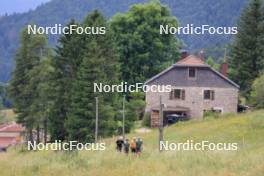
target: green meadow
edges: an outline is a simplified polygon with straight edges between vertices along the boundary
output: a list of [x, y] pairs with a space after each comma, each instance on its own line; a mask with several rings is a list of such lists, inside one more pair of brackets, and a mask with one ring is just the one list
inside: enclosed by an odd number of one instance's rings
[[143, 154], [139, 157], [132, 155], [127, 156], [122, 153], [115, 152], [115, 137], [103, 140], [108, 148], [104, 151], [83, 151], [70, 153], [64, 152], [45, 151], [31, 152], [26, 151], [22, 152], [21, 149], [10, 148], [7, 153], [0, 153], [0, 176], [60, 176], [119, 176], [123, 175], [128, 176], [226, 176], [263, 176], [264, 172], [264, 110], [237, 115], [227, 115], [217, 118], [208, 118], [202, 121], [194, 121], [182, 122], [170, 127], [164, 129], [164, 139], [173, 142], [186, 142], [186, 140], [193, 140], [197, 142], [206, 140], [214, 143], [223, 142], [238, 143], [238, 151], [166, 151], [159, 154], [158, 147], [158, 131], [155, 129], [148, 133], [141, 134], [133, 133], [129, 134], [128, 137], [139, 136], [143, 138], [144, 142]]

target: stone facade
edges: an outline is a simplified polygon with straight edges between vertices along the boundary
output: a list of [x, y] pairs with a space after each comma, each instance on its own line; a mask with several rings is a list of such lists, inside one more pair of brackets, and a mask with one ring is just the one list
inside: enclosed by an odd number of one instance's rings
[[[203, 117], [204, 110], [209, 110], [214, 109], [221, 110], [222, 113], [237, 113], [238, 95], [238, 89], [234, 88], [223, 88], [201, 87], [173, 87], [173, 89], [181, 89], [185, 90], [185, 100], [170, 99], [170, 93], [166, 93], [146, 92], [146, 111], [151, 113], [151, 125], [154, 127], [158, 125], [159, 112], [155, 109], [154, 111], [153, 108], [159, 107], [159, 102], [160, 94], [162, 97], [162, 102], [165, 106], [170, 107], [184, 107], [189, 108], [189, 112], [186, 112], [189, 118], [202, 119]], [[214, 100], [204, 100], [204, 90], [212, 90], [215, 92], [215, 96]]]

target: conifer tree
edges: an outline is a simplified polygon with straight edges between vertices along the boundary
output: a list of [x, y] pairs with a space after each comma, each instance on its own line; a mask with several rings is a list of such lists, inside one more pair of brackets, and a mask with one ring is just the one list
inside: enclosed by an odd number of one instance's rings
[[17, 118], [17, 122], [23, 124], [29, 131], [29, 136], [32, 141], [32, 131], [35, 125], [36, 117], [31, 113], [30, 108], [32, 104], [34, 99], [34, 95], [36, 90], [29, 87], [31, 77], [29, 73], [34, 67], [34, 66], [38, 65], [45, 50], [47, 43], [46, 36], [38, 34], [28, 34], [25, 28], [21, 33], [21, 45], [16, 54], [16, 66], [12, 76], [8, 90], [9, 91], [9, 95], [14, 105], [15, 111], [18, 115]]
[[39, 63], [38, 65], [34, 66], [32, 70], [30, 70], [28, 74], [30, 78], [30, 81], [28, 85], [28, 88], [34, 90], [33, 94], [32, 95], [32, 100], [33, 98], [31, 105], [27, 108], [29, 108], [30, 112], [35, 118], [34, 123], [34, 125], [37, 131], [37, 142], [41, 141], [40, 140], [40, 129], [43, 129], [44, 135], [44, 140], [45, 144], [47, 141], [48, 129], [49, 119], [51, 115], [51, 108], [53, 104], [53, 100], [52, 93], [51, 93], [53, 90], [52, 86], [52, 82], [54, 70], [51, 63], [51, 57], [43, 57]]
[[[52, 116], [50, 119], [50, 129], [49, 129], [52, 140], [63, 140], [67, 137], [67, 132], [64, 125], [66, 119], [69, 112], [69, 108], [71, 103], [71, 98], [73, 86], [73, 83], [77, 76], [77, 72], [79, 68], [81, 61], [82, 49], [84, 45], [80, 39], [80, 35], [74, 32], [73, 34], [65, 34], [60, 37], [58, 45], [56, 49], [56, 56], [53, 60], [53, 67], [55, 68], [53, 82], [52, 87], [55, 89], [51, 92], [54, 100], [54, 103], [52, 109]], [[75, 25], [79, 25], [73, 20], [66, 26]]]
[[[119, 70], [118, 63], [118, 59], [110, 31], [107, 31], [105, 35], [93, 35], [85, 36], [85, 51], [76, 81], [74, 83], [74, 88], [70, 113], [66, 123], [66, 125], [69, 135], [69, 139], [73, 139], [82, 142], [94, 141], [95, 121], [95, 97], [98, 97], [99, 101], [99, 135], [103, 137], [114, 133], [116, 126], [114, 121], [116, 110], [114, 110], [114, 105], [118, 96], [114, 93], [94, 92], [94, 83], [99, 83], [111, 85], [117, 82]], [[85, 27], [86, 25], [93, 26], [105, 26], [107, 25], [106, 21], [98, 11], [95, 11], [88, 15], [83, 24]]]
[[249, 93], [251, 89], [251, 86], [254, 80], [261, 72], [264, 68], [264, 41], [263, 43], [264, 29], [263, 24], [264, 20], [262, 2], [261, 0], [251, 0], [249, 6], [245, 8], [241, 15], [240, 20], [238, 24], [238, 34], [237, 34], [231, 50], [232, 58], [230, 62], [231, 72], [230, 70], [230, 75], [233, 80], [240, 85], [242, 94], [248, 98]]

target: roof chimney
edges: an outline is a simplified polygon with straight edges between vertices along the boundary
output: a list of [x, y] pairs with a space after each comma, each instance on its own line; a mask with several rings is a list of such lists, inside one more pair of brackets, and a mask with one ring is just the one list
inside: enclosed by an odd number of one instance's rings
[[220, 68], [220, 73], [226, 77], [227, 77], [228, 69], [227, 58], [226, 54], [226, 50], [225, 48], [224, 61], [221, 65]]
[[181, 60], [185, 58], [188, 57], [188, 51], [186, 50], [182, 50], [180, 56], [181, 54], [180, 59]]
[[203, 61], [205, 61], [205, 53], [203, 49], [202, 49], [199, 54], [199, 58]]
[[226, 77], [227, 77], [228, 68], [228, 64], [225, 62], [221, 64], [220, 69], [220, 73]]

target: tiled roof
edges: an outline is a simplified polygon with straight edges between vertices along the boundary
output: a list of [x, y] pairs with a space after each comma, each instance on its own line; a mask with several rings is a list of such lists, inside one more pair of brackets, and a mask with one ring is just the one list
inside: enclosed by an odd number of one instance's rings
[[1, 127], [0, 125], [0, 132], [21, 132], [25, 131], [25, 129], [22, 125], [14, 123], [8, 125], [4, 125]]
[[0, 124], [0, 129], [4, 128], [5, 127], [9, 125], [7, 124]]
[[16, 143], [16, 137], [0, 137], [0, 146], [1, 148], [5, 148], [11, 145]]
[[230, 79], [219, 72], [215, 70], [208, 65], [199, 57], [192, 55], [191, 55], [187, 57], [181, 60], [180, 60], [174, 64], [158, 74], [154, 76], [145, 82], [145, 84], [148, 84], [154, 80], [165, 74], [171, 70], [178, 67], [202, 67], [207, 68], [217, 75], [224, 79], [225, 80], [230, 83], [234, 86], [239, 89], [239, 85], [238, 85], [231, 80]]
[[204, 63], [204, 61], [200, 58], [196, 56], [192, 55], [189, 56], [183, 59], [178, 61], [178, 62], [175, 63], [175, 65], [179, 66], [183, 65], [181, 66], [203, 66], [208, 67], [208, 65]]

